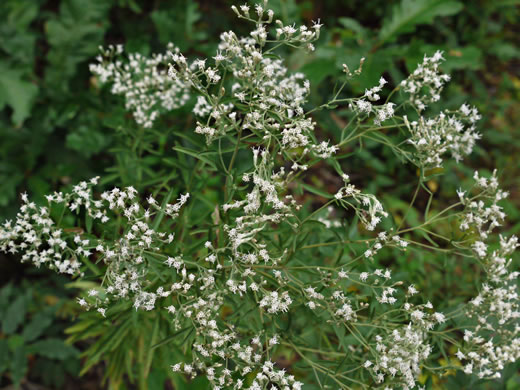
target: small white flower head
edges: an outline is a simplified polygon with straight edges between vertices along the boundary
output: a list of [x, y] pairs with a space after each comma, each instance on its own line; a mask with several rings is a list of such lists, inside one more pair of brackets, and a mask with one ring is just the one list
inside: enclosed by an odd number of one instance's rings
[[415, 287], [414, 285], [410, 285], [408, 288], [408, 294], [412, 296], [418, 293], [419, 292]]
[[444, 314], [437, 312], [436, 311], [433, 315], [433, 319], [434, 318], [436, 322], [440, 323], [444, 323], [446, 319]]

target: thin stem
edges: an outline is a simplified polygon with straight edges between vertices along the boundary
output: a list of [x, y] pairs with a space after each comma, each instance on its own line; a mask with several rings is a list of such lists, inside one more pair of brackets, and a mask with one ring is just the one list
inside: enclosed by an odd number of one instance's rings
[[422, 179], [420, 177], [410, 204], [409, 204], [407, 209], [402, 219], [397, 228], [399, 231], [405, 221], [407, 216], [414, 204], [420, 188], [421, 188]]

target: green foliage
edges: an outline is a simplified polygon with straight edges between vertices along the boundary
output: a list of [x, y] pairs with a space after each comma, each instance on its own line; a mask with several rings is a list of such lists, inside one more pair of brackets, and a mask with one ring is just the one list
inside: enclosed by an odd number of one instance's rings
[[175, 43], [181, 50], [185, 50], [191, 47], [198, 42], [207, 39], [207, 34], [204, 30], [199, 31], [194, 28], [195, 24], [200, 21], [201, 16], [197, 2], [181, 2], [171, 4], [167, 9], [158, 9], [150, 13], [150, 17], [157, 31], [159, 42], [165, 46], [172, 41], [173, 37], [177, 37]]
[[402, 0], [400, 5], [395, 5], [391, 12], [391, 16], [383, 22], [379, 35], [379, 42], [383, 43], [391, 41], [400, 35], [406, 33], [414, 32], [417, 25], [424, 24], [432, 24], [436, 16], [450, 16], [456, 14], [463, 8], [463, 3], [449, 0]]
[[32, 83], [23, 79], [23, 71], [18, 70], [6, 67], [6, 64], [0, 64], [0, 110], [6, 105], [9, 105], [13, 112], [11, 120], [15, 125], [20, 126], [22, 125], [24, 120], [30, 115], [31, 109], [38, 92], [38, 87]]
[[[43, 1], [31, 0], [7, 0], [0, 3], [0, 143], [0, 210], [7, 216], [12, 216], [17, 192], [28, 190], [39, 196], [60, 185], [92, 176], [110, 166], [115, 160], [107, 154], [114, 137], [110, 127], [115, 123], [117, 128], [127, 122], [123, 110], [114, 118], [119, 102], [97, 87], [96, 80], [89, 75], [88, 66], [98, 52], [98, 47], [106, 42], [107, 36], [145, 53], [157, 48], [163, 50], [167, 41], [175, 41], [184, 49], [190, 49], [208, 36], [194, 27], [201, 17], [197, 3], [180, 1], [150, 11], [150, 18], [143, 23], [142, 15], [144, 6], [135, 1], [67, 0], [58, 2], [56, 8], [47, 7]], [[142, 30], [134, 28], [138, 24]]]
[[[57, 388], [62, 387], [66, 375], [77, 375], [79, 363], [78, 359], [79, 351], [59, 337], [64, 325], [57, 318], [58, 311], [64, 313], [67, 304], [63, 298], [59, 299], [51, 306], [44, 303], [45, 297], [42, 293], [45, 289], [40, 282], [31, 286], [25, 282], [21, 286], [10, 283], [0, 289], [0, 315], [2, 326], [0, 333], [0, 385], [7, 378], [17, 387], [29, 376], [37, 379], [48, 385]], [[39, 370], [38, 367], [52, 367], [52, 370]], [[34, 368], [29, 371], [29, 361]]]
[[12, 334], [16, 329], [22, 322], [25, 316], [26, 304], [26, 297], [22, 295], [17, 297], [4, 313], [2, 323], [2, 331], [6, 334]]
[[[68, 328], [66, 333], [70, 335], [68, 342], [74, 343], [80, 340], [96, 340], [82, 353], [86, 358], [83, 365], [81, 373], [86, 373], [89, 369], [102, 361], [106, 361], [106, 367], [103, 381], [109, 381], [111, 388], [120, 388], [124, 383], [125, 378], [138, 383], [140, 388], [163, 389], [161, 383], [168, 379], [172, 381], [178, 389], [187, 388], [188, 385], [184, 377], [171, 371], [169, 363], [183, 358], [186, 353], [185, 342], [194, 336], [185, 330], [175, 330], [170, 321], [164, 313], [150, 316], [146, 313], [133, 311], [128, 303], [122, 303], [109, 311], [110, 320], [100, 322], [98, 313], [84, 313], [76, 324]], [[207, 382], [199, 379], [197, 388], [207, 388]]]

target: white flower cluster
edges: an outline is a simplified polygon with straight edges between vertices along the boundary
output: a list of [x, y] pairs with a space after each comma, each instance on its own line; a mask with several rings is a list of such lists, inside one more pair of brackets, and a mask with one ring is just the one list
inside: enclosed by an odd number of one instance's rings
[[[213, 58], [215, 66], [208, 66], [205, 60], [198, 59], [189, 64], [184, 56], [178, 53], [173, 54], [169, 72], [172, 78], [183, 81], [201, 94], [194, 109], [196, 115], [207, 120], [198, 122], [195, 132], [204, 135], [208, 144], [218, 138], [236, 132], [248, 131], [258, 136], [267, 145], [277, 142], [281, 145], [282, 150], [287, 152], [302, 147], [300, 158], [296, 158], [290, 153], [285, 153], [285, 157], [292, 161], [294, 170], [304, 167], [300, 162], [303, 156], [310, 153], [320, 158], [326, 158], [331, 156], [339, 149], [327, 141], [319, 142], [315, 140], [314, 131], [315, 124], [311, 118], [305, 116], [303, 106], [310, 91], [310, 84], [301, 73], [290, 74], [282, 61], [267, 55], [274, 48], [266, 49], [267, 43], [312, 49], [312, 42], [318, 38], [321, 25], [317, 22], [310, 28], [304, 27], [284, 26], [281, 21], [276, 21], [276, 38], [268, 40], [268, 28], [272, 22], [272, 11], [266, 9], [266, 3], [257, 9], [258, 20], [252, 20], [249, 14], [249, 6], [243, 6], [234, 10], [240, 17], [255, 22], [256, 28], [248, 36], [240, 38], [232, 31], [222, 34], [217, 53]], [[225, 88], [226, 79], [222, 80], [223, 74], [233, 78], [230, 90]], [[246, 114], [241, 113], [243, 106], [249, 107]]]
[[266, 309], [268, 313], [275, 314], [281, 312], [287, 312], [292, 302], [292, 300], [289, 295], [287, 291], [285, 291], [281, 294], [275, 291], [273, 291], [265, 295], [262, 299], [259, 304], [259, 306]]
[[[496, 169], [489, 179], [481, 176], [475, 171], [474, 178], [476, 183], [476, 187], [481, 190], [479, 198], [474, 200], [467, 197], [465, 191], [460, 190], [458, 193], [461, 203], [465, 206], [464, 216], [460, 226], [461, 230], [466, 231], [472, 227], [476, 229], [481, 239], [487, 239], [489, 234], [497, 227], [502, 224], [506, 216], [498, 202], [508, 197], [508, 193], [500, 189], [496, 175]], [[484, 201], [491, 200], [490, 204]], [[482, 247], [479, 243], [476, 247]]]
[[[224, 368], [220, 364], [210, 365], [206, 365], [202, 362], [197, 362], [194, 364], [178, 363], [172, 366], [173, 372], [181, 372], [194, 378], [197, 375], [196, 370], [202, 371], [216, 390], [226, 388], [250, 390], [264, 390], [270, 383], [272, 389], [276, 385], [285, 390], [302, 390], [303, 383], [296, 380], [294, 375], [289, 375], [283, 370], [277, 369], [272, 361], [263, 359], [262, 353], [262, 345], [256, 337], [253, 339], [256, 350], [250, 346], [244, 347], [237, 342], [226, 348], [226, 355], [243, 362], [247, 364], [241, 371]], [[249, 387], [244, 379], [233, 379], [232, 374], [237, 373], [243, 377], [254, 372], [256, 372]]]
[[[272, 161], [269, 153], [265, 150], [253, 149], [254, 171], [243, 175], [242, 179], [246, 183], [252, 182], [253, 186], [252, 190], [246, 195], [246, 199], [238, 201], [234, 201], [223, 206], [225, 212], [232, 209], [241, 209], [245, 214], [234, 219], [236, 224], [234, 227], [226, 225], [224, 227], [228, 234], [237, 258], [250, 259], [250, 255], [240, 254], [237, 251], [238, 247], [246, 243], [251, 243], [251, 241], [256, 241], [255, 235], [263, 230], [268, 223], [277, 223], [292, 216], [291, 209], [299, 207], [291, 195], [286, 195], [283, 199], [278, 195], [284, 189], [283, 170], [277, 173], [272, 173]], [[267, 258], [263, 254], [260, 258]]]
[[[166, 53], [156, 54], [151, 57], [146, 57], [138, 53], [128, 55], [128, 60], [121, 58], [124, 49], [120, 44], [116, 48], [111, 46], [106, 50], [101, 49], [103, 54], [97, 57], [98, 63], [90, 65], [90, 71], [97, 76], [102, 84], [111, 83], [111, 93], [124, 96], [126, 109], [133, 112], [134, 119], [137, 123], [145, 128], [151, 128], [154, 122], [161, 114], [183, 106], [189, 99], [188, 87], [182, 82], [169, 77], [166, 68], [168, 58]], [[179, 51], [171, 43], [167, 46], [169, 51]]]
[[[408, 101], [415, 109], [419, 116], [416, 120], [409, 120], [407, 115], [403, 115], [404, 123], [398, 123], [388, 127], [397, 127], [406, 126], [411, 136], [407, 141], [416, 148], [414, 155], [415, 161], [420, 167], [428, 169], [442, 166], [443, 156], [448, 152], [458, 162], [471, 153], [476, 143], [481, 137], [476, 128], [476, 122], [482, 118], [476, 108], [464, 104], [456, 111], [445, 110], [434, 117], [428, 118], [421, 115], [429, 103], [439, 101], [444, 84], [450, 80], [449, 75], [440, 73], [439, 64], [443, 60], [442, 54], [439, 50], [431, 57], [425, 57], [423, 61], [411, 75], [400, 83], [400, 88], [410, 95]], [[336, 99], [332, 102], [348, 102], [348, 107], [355, 112], [358, 119], [374, 114], [374, 123], [379, 126], [384, 121], [394, 117], [396, 108], [394, 103], [388, 102], [379, 106], [372, 104], [380, 99], [380, 93], [387, 82], [382, 76], [378, 85], [366, 90], [363, 96], [356, 98]], [[401, 151], [408, 160], [407, 152]], [[346, 74], [352, 76], [347, 67]], [[359, 74], [361, 67], [354, 73]]]
[[445, 153], [450, 152], [452, 156], [457, 162], [461, 161], [464, 156], [471, 153], [476, 142], [481, 136], [476, 130], [475, 123], [480, 117], [477, 112], [476, 108], [470, 108], [464, 104], [460, 109], [451, 115], [449, 112], [440, 113], [437, 117], [427, 119], [421, 116], [418, 121], [409, 122], [406, 116], [404, 116], [404, 121], [412, 137], [407, 141], [416, 148], [416, 157], [420, 166], [428, 168], [435, 167], [440, 167], [442, 164], [442, 157]]
[[436, 51], [432, 57], [425, 56], [422, 63], [414, 71], [409, 77], [401, 82], [401, 86], [404, 91], [410, 95], [409, 102], [420, 111], [424, 110], [428, 104], [435, 102], [440, 100], [440, 94], [443, 88], [444, 84], [450, 80], [450, 76], [446, 74], [441, 73], [439, 69], [440, 62], [444, 60], [441, 51]]
[[[387, 217], [388, 213], [383, 208], [382, 204], [374, 195], [363, 193], [352, 184], [349, 183], [350, 181], [349, 175], [343, 174], [343, 180], [345, 184], [334, 196], [335, 199], [346, 208], [353, 208], [360, 219], [368, 230], [372, 231], [381, 221], [382, 217]], [[356, 203], [354, 204], [349, 201], [348, 198], [352, 198]]]
[[[276, 20], [276, 40], [295, 46], [303, 47], [310, 51], [314, 50], [312, 43], [319, 38], [320, 30], [322, 26], [319, 22], [315, 22], [311, 28], [304, 26], [297, 28], [291, 25], [285, 26], [280, 20]], [[265, 28], [265, 24], [271, 24], [274, 16], [274, 12], [267, 8], [268, 1], [264, 0], [262, 4], [257, 4], [254, 10], [258, 19], [253, 19], [250, 14], [250, 7], [246, 4], [239, 7], [233, 6], [230, 8], [236, 13], [239, 18], [243, 18], [256, 23], [257, 27], [250, 35], [261, 45], [265, 44], [268, 37], [267, 32]]]
[[490, 178], [481, 177], [476, 171], [474, 177], [476, 182], [475, 187], [481, 191], [476, 197], [472, 198], [459, 190], [459, 196], [465, 207], [461, 230], [467, 231], [472, 230], [478, 234], [478, 240], [473, 242], [471, 249], [485, 271], [485, 277], [478, 295], [470, 301], [467, 311], [468, 317], [476, 320], [475, 328], [465, 330], [464, 338], [465, 344], [456, 356], [465, 363], [463, 372], [476, 374], [481, 378], [493, 377], [499, 378], [506, 364], [520, 359], [520, 300], [517, 281], [520, 272], [511, 270], [513, 263], [511, 256], [519, 245], [516, 235], [507, 239], [501, 236], [498, 249], [491, 249], [492, 231], [503, 223], [505, 214], [497, 203], [508, 195], [499, 188], [495, 170]]
[[364, 253], [364, 257], [372, 259], [383, 247], [389, 247], [393, 246], [394, 247], [400, 248], [405, 251], [409, 243], [405, 240], [401, 239], [400, 236], [395, 234], [390, 236], [385, 232], [380, 232], [377, 237], [373, 242], [371, 246]]
[[[388, 304], [397, 307], [391, 311], [397, 311], [409, 318], [409, 323], [398, 327], [392, 328], [385, 333], [377, 334], [370, 348], [371, 360], [366, 360], [362, 366], [371, 373], [376, 383], [382, 386], [389, 385], [405, 388], [414, 388], [419, 375], [422, 362], [426, 360], [433, 349], [427, 342], [426, 335], [436, 325], [446, 321], [444, 314], [432, 311], [433, 305], [429, 303], [416, 305], [408, 300], [419, 292], [412, 284], [407, 289], [405, 295], [406, 300], [399, 305], [396, 295], [403, 284], [401, 281], [391, 281], [391, 274], [390, 270], [377, 269], [372, 272], [362, 272], [359, 276], [359, 283], [347, 273], [342, 270], [337, 273], [337, 277], [334, 281], [334, 285], [341, 285], [341, 280], [345, 280], [361, 285], [367, 285], [371, 288], [382, 292], [375, 295], [375, 301], [382, 305]], [[347, 298], [344, 291], [337, 288], [332, 294], [330, 300], [324, 299], [322, 306], [329, 306], [334, 322], [351, 324], [358, 321], [358, 313], [362, 313], [366, 309], [373, 306], [373, 302], [356, 301], [359, 307], [355, 309], [350, 299]], [[384, 317], [389, 316], [389, 311], [385, 310], [379, 316]]]
[[420, 370], [421, 363], [427, 359], [432, 351], [432, 347], [426, 342], [424, 328], [411, 322], [408, 325], [394, 330], [391, 334], [385, 336], [377, 335], [375, 348], [374, 365], [365, 363], [365, 367], [373, 374], [377, 383], [383, 385], [387, 379], [394, 386], [405, 389], [411, 389], [415, 387]]
[[[98, 177], [87, 182], [82, 182], [75, 186], [70, 193], [56, 193], [47, 196], [49, 207], [38, 207], [28, 200], [27, 194], [22, 196], [23, 204], [14, 224], [9, 220], [0, 229], [0, 250], [4, 252], [22, 253], [22, 261], [30, 261], [38, 267], [44, 265], [59, 272], [75, 275], [81, 272], [82, 259], [95, 256], [98, 261], [103, 260], [107, 267], [103, 286], [98, 290], [92, 290], [86, 299], [82, 298], [79, 303], [85, 308], [98, 307], [98, 311], [104, 315], [106, 309], [98, 306], [106, 306], [111, 300], [128, 299], [133, 297], [135, 309], [142, 307], [148, 310], [154, 310], [157, 297], [167, 297], [174, 289], [169, 290], [160, 286], [151, 292], [146, 290], [144, 282], [147, 278], [148, 262], [159, 262], [158, 257], [163, 247], [172, 243], [174, 235], [160, 232], [151, 227], [152, 218], [157, 211], [174, 216], [187, 199], [188, 194], [182, 195], [178, 203], [161, 209], [151, 197], [148, 201], [153, 209], [145, 209], [140, 205], [137, 191], [132, 186], [125, 189], [116, 188], [101, 194], [97, 201], [93, 196], [93, 186], [97, 183]], [[120, 215], [126, 222], [122, 235], [112, 239], [108, 237], [99, 238], [92, 232], [84, 232], [82, 228], [71, 227], [63, 228], [56, 225], [55, 219], [51, 216], [53, 209], [78, 213], [83, 212], [93, 221], [99, 220], [102, 225], [113, 219], [114, 215]]]
[[[15, 221], [6, 221], [0, 228], [0, 251], [14, 254], [21, 253], [23, 262], [31, 262], [38, 267], [44, 265], [59, 272], [73, 275], [78, 274], [81, 266], [80, 258], [90, 256], [92, 247], [91, 240], [80, 236], [81, 229], [74, 234], [75, 230], [71, 229], [66, 230], [56, 227], [52, 217], [50, 207], [39, 207], [33, 202], [29, 201], [27, 194], [22, 194], [22, 205]], [[91, 187], [97, 183], [98, 178], [94, 178], [89, 183], [83, 182], [75, 186], [70, 194], [57, 193], [47, 196], [50, 205], [54, 203], [62, 204], [71, 211], [78, 211], [81, 206], [85, 206], [88, 210], [100, 205], [92, 203], [91, 196]], [[104, 220], [104, 215], [95, 212], [92, 217]]]
[[380, 93], [387, 82], [383, 77], [381, 77], [377, 86], [365, 90], [365, 94], [360, 98], [356, 99], [351, 103], [349, 104], [349, 108], [358, 113], [366, 114], [375, 113], [375, 124], [378, 125], [394, 116], [394, 109], [395, 103], [389, 102], [379, 106], [373, 105], [372, 102], [376, 102], [380, 100]]

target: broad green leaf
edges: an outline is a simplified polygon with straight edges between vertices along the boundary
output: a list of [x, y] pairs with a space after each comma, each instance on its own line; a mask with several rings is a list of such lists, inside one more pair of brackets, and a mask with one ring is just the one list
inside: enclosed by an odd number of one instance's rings
[[168, 9], [154, 11], [150, 13], [150, 17], [154, 24], [158, 34], [159, 41], [165, 45], [169, 42], [174, 42], [182, 51], [188, 47], [190, 42], [202, 40], [206, 38], [207, 34], [203, 31], [194, 29], [194, 25], [199, 21], [201, 15], [198, 9], [198, 4], [195, 2], [179, 2]]
[[337, 72], [335, 65], [334, 60], [330, 59], [315, 59], [302, 67], [301, 71], [305, 74], [312, 85], [317, 85], [327, 77]]
[[3, 339], [0, 339], [0, 376], [7, 368], [9, 364], [10, 358], [8, 344], [7, 340]]
[[7, 166], [0, 166], [0, 206], [6, 206], [11, 201], [16, 198], [17, 194], [17, 189], [20, 184], [24, 178], [24, 176], [22, 172], [13, 171], [13, 169], [21, 169], [17, 166], [13, 165], [9, 165]]
[[507, 42], [500, 42], [497, 44], [489, 47], [489, 53], [493, 54], [498, 57], [502, 61], [508, 61], [516, 58], [520, 58], [520, 47], [511, 43]]
[[395, 4], [392, 9], [391, 16], [384, 22], [379, 35], [379, 44], [394, 40], [399, 34], [413, 32], [418, 24], [431, 24], [436, 16], [446, 16], [453, 15], [462, 10], [463, 6], [461, 2], [449, 0], [402, 0], [399, 4]]
[[165, 370], [156, 369], [154, 368], [150, 373], [148, 376], [147, 381], [148, 386], [149, 390], [161, 390], [165, 388], [165, 382], [168, 378], [168, 374], [163, 371]]
[[13, 112], [11, 118], [13, 123], [17, 126], [21, 126], [25, 120], [29, 117], [34, 101], [38, 93], [38, 86], [24, 78], [23, 71], [7, 67], [5, 64], [0, 63], [0, 109], [6, 104], [12, 108]]
[[7, 308], [7, 306], [9, 302], [9, 297], [10, 297], [13, 290], [13, 286], [10, 282], [0, 289], [0, 314], [3, 318], [3, 314], [2, 310]]
[[37, 16], [41, 1], [39, 0], [17, 0], [16, 2], [12, 1], [7, 5], [9, 12], [7, 18], [8, 23], [15, 25], [20, 31], [28, 28], [31, 23]]
[[338, 19], [338, 20], [343, 27], [344, 27], [351, 30], [355, 32], [363, 39], [366, 37], [366, 29], [356, 20], [352, 18], [344, 17], [342, 17]]
[[11, 334], [15, 332], [18, 327], [23, 321], [26, 311], [26, 299], [24, 295], [19, 295], [15, 300], [8, 308], [2, 321], [2, 331], [6, 334]]
[[456, 48], [452, 49], [446, 52], [445, 55], [446, 60], [442, 67], [445, 72], [450, 73], [454, 70], [458, 69], [469, 70], [477, 70], [482, 68], [483, 64], [483, 58], [481, 49], [475, 46], [466, 46], [468, 47]]
[[22, 333], [23, 337], [26, 342], [30, 342], [36, 339], [44, 332], [47, 327], [51, 325], [53, 318], [49, 313], [41, 312], [37, 312], [34, 316], [29, 324], [23, 328], [23, 332]]
[[25, 349], [24, 351], [24, 346], [19, 346], [14, 352], [12, 358], [10, 367], [12, 383], [13, 382], [17, 388], [26, 374], [28, 369], [27, 364], [27, 357]]
[[0, 15], [4, 16], [0, 29], [0, 35], [3, 37], [0, 40], [0, 48], [8, 54], [11, 60], [18, 65], [27, 65], [30, 67], [34, 66], [34, 51], [37, 38], [37, 32], [32, 29], [30, 25], [38, 15], [41, 0], [28, 0], [8, 1], [4, 0], [5, 6], [0, 5]]
[[142, 10], [138, 3], [137, 4], [135, 0], [119, 0], [119, 6], [122, 7], [126, 7], [130, 8], [133, 12], [137, 13], [141, 13], [143, 11]]
[[10, 336], [7, 340], [7, 342], [9, 349], [10, 350], [14, 352], [17, 349], [23, 346], [24, 344], [24, 339], [21, 335], [17, 334]]
[[102, 44], [104, 34], [110, 22], [107, 15], [112, 2], [101, 0], [62, 0], [60, 4], [59, 16], [46, 21], [44, 28], [50, 49], [47, 54], [47, 60], [50, 65], [46, 67], [45, 80], [56, 87], [48, 93], [55, 94], [68, 93], [68, 82], [75, 73], [78, 63], [90, 57], [95, 56], [98, 51], [98, 46]]
[[70, 345], [66, 344], [63, 340], [55, 338], [50, 338], [40, 341], [36, 342], [28, 346], [27, 350], [38, 355], [53, 359], [63, 360], [72, 357], [76, 356], [79, 352], [77, 349]]
[[85, 126], [80, 126], [79, 128], [67, 134], [66, 139], [66, 146], [82, 154], [86, 157], [89, 157], [105, 149], [111, 143], [111, 136], [104, 133], [96, 129], [92, 129]]

